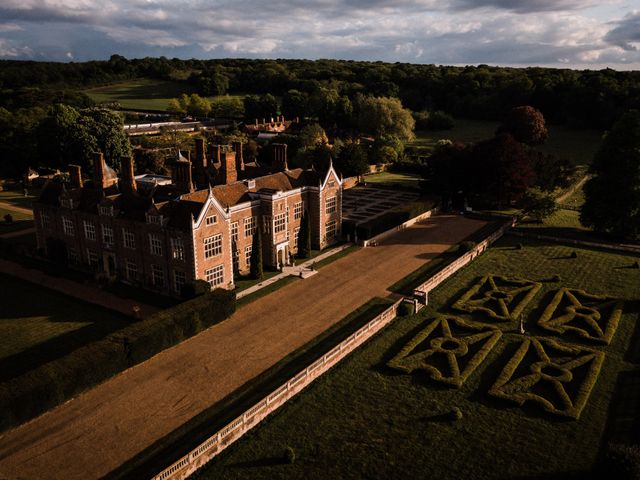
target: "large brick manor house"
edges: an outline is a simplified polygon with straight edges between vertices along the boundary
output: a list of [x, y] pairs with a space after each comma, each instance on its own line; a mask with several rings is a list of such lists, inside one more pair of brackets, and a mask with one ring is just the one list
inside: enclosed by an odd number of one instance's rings
[[105, 163], [101, 153], [95, 154], [93, 180], [84, 183], [80, 166], [70, 165], [70, 182], [54, 181], [48, 182], [33, 207], [39, 248], [46, 249], [54, 242], [65, 247], [69, 264], [84, 264], [113, 278], [173, 295], [179, 294], [183, 285], [196, 279], [206, 279], [213, 287], [234, 288], [234, 272], [248, 272], [254, 232], [261, 228], [264, 264], [275, 267], [286, 265], [297, 251], [298, 234], [303, 213], [308, 215], [313, 249], [321, 249], [336, 241], [341, 232], [342, 181], [331, 165], [327, 172], [287, 168], [286, 145], [273, 145], [273, 161], [269, 173], [243, 162], [241, 144], [214, 147], [212, 160], [207, 158], [204, 140], [197, 139], [195, 163], [180, 155], [173, 167], [172, 177], [135, 175], [132, 157], [121, 158], [121, 179]]

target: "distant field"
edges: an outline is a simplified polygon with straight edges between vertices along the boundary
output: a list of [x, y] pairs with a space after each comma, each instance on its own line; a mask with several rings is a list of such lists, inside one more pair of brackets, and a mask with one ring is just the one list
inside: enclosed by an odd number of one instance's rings
[[[195, 92], [188, 84], [177, 82], [147, 79], [138, 79], [130, 81], [86, 90], [85, 93], [97, 103], [110, 102], [118, 102], [123, 108], [139, 110], [151, 110], [166, 111], [170, 100], [178, 97], [182, 94], [190, 94]], [[210, 99], [216, 98], [214, 97], [207, 97]]]
[[0, 291], [4, 294], [0, 313], [0, 377], [12, 376], [16, 373], [22, 373], [41, 364], [59, 357], [89, 342], [102, 337], [129, 324], [129, 320], [124, 317], [79, 301], [33, 284], [0, 274]]
[[381, 173], [371, 174], [364, 177], [365, 183], [375, 186], [383, 184], [388, 185], [393, 185], [401, 187], [419, 188], [419, 183], [421, 179], [421, 175], [406, 173], [383, 172]]
[[[612, 405], [638, 401], [637, 392], [615, 386], [622, 371], [640, 372], [638, 353], [638, 300], [640, 296], [640, 270], [628, 268], [637, 257], [527, 241], [521, 250], [514, 248], [522, 239], [507, 237], [430, 294], [428, 307], [415, 316], [400, 318], [282, 408], [193, 476], [198, 479], [346, 478], [373, 478], [496, 479], [585, 478], [609, 438], [637, 434]], [[595, 294], [605, 294], [628, 301], [610, 346], [594, 346], [605, 355], [604, 363], [579, 420], [562, 419], [541, 409], [539, 405], [518, 406], [491, 397], [487, 393], [524, 338], [513, 321], [500, 326], [503, 336], [461, 387], [454, 389], [430, 379], [424, 371], [400, 373], [386, 364], [439, 313], [451, 312], [450, 305], [487, 273], [541, 282], [542, 288], [524, 310], [527, 333], [534, 336], [550, 335], [535, 324], [542, 311], [559, 287], [581, 288]], [[288, 446], [295, 452], [295, 463], [287, 463], [284, 453]], [[456, 421], [449, 416], [453, 407], [458, 407], [463, 417]], [[580, 345], [586, 342], [563, 336], [562, 341]], [[553, 391], [545, 390], [539, 394], [553, 395]], [[574, 249], [579, 258], [569, 258]]]
[[[23, 229], [29, 228], [33, 226], [33, 216], [0, 207], [0, 234], [12, 232]], [[4, 218], [8, 213], [13, 217], [13, 221], [11, 223], [7, 223]]]
[[[535, 147], [538, 150], [564, 158], [577, 165], [590, 163], [601, 142], [602, 132], [591, 130], [575, 130], [562, 126], [550, 125], [549, 130], [549, 137], [543, 145]], [[423, 147], [427, 150], [433, 149], [439, 139], [445, 139], [467, 143], [480, 141], [492, 137], [499, 126], [498, 122], [456, 119], [456, 125], [452, 130], [436, 131], [422, 131], [416, 132], [417, 138], [407, 146]]]

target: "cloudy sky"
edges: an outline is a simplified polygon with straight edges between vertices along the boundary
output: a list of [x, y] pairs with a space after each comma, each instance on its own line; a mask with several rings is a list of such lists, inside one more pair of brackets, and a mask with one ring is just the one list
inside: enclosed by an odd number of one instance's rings
[[75, 61], [106, 59], [115, 52], [128, 58], [155, 56], [190, 58], [250, 57], [255, 58], [329, 58], [445, 64], [537, 65], [586, 68], [640, 69], [640, 1], [634, 0], [259, 0], [1, 0], [0, 5], [0, 58]]

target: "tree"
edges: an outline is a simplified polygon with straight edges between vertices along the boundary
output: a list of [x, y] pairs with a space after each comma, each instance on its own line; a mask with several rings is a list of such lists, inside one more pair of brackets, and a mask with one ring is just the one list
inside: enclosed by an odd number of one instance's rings
[[252, 241], [252, 248], [250, 260], [250, 276], [254, 279], [259, 280], [263, 278], [263, 254], [262, 249], [261, 230], [259, 226], [255, 230]]
[[535, 175], [531, 163], [531, 158], [521, 143], [517, 142], [510, 134], [500, 134], [492, 139], [478, 143], [473, 149], [471, 168], [465, 173], [471, 177], [472, 190], [481, 196], [486, 201], [495, 206], [501, 207], [509, 204], [514, 200], [518, 200], [526, 190], [535, 183]]
[[304, 210], [301, 220], [300, 227], [298, 235], [298, 248], [297, 257], [300, 259], [304, 259], [309, 257], [311, 252], [311, 234], [309, 226], [309, 222], [308, 213]]
[[634, 110], [622, 116], [605, 137], [590, 169], [592, 176], [584, 185], [585, 200], [580, 217], [582, 224], [599, 232], [607, 233], [636, 240], [640, 237], [640, 111]]
[[404, 141], [412, 140], [415, 137], [413, 131], [415, 126], [415, 122], [409, 110], [403, 108], [399, 99], [395, 98], [357, 96], [358, 123], [358, 127], [364, 132], [370, 133], [376, 136], [393, 135]]
[[278, 103], [276, 98], [270, 94], [266, 94], [258, 96], [254, 95], [245, 97], [244, 102], [245, 118], [250, 122], [257, 118], [261, 122], [263, 118], [267, 121], [278, 113]]
[[557, 205], [555, 199], [552, 194], [543, 191], [538, 188], [531, 188], [526, 191], [521, 200], [522, 213], [540, 223], [546, 218], [553, 214], [557, 209]]
[[531, 146], [541, 144], [546, 140], [548, 133], [544, 117], [540, 111], [530, 106], [521, 106], [511, 109], [503, 124], [499, 129], [499, 133], [510, 133], [517, 141]]
[[325, 131], [319, 124], [313, 123], [306, 126], [302, 128], [298, 137], [299, 143], [299, 148], [315, 147], [319, 145], [325, 145], [329, 142]]
[[336, 162], [337, 169], [342, 173], [344, 177], [361, 176], [369, 171], [369, 165], [366, 152], [360, 144], [353, 142], [345, 144], [342, 148]]

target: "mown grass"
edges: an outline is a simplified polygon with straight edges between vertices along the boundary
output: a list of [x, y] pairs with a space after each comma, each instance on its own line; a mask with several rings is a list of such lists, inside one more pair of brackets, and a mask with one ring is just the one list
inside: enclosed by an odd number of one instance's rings
[[0, 191], [0, 202], [5, 202], [15, 206], [30, 209], [32, 206], [32, 202], [40, 193], [41, 189], [32, 187], [29, 187], [27, 196], [25, 196], [23, 190], [4, 190]]
[[[118, 102], [124, 109], [141, 110], [145, 110], [166, 111], [170, 100], [178, 97], [183, 94], [190, 94], [196, 92], [189, 84], [180, 82], [149, 79], [137, 79], [129, 81], [90, 89], [84, 92], [96, 103], [105, 103]], [[244, 95], [238, 95], [239, 98], [244, 98]], [[208, 97], [210, 100], [216, 97]]]
[[[537, 478], [584, 478], [597, 460], [606, 431], [610, 434], [609, 413], [618, 375], [624, 371], [640, 369], [639, 365], [630, 363], [626, 353], [631, 340], [639, 335], [638, 320], [640, 289], [640, 270], [628, 268], [637, 257], [505, 237], [492, 248], [430, 294], [430, 305], [417, 315], [397, 320], [364, 346], [195, 475], [199, 479], [343, 478], [436, 478], [440, 479]], [[525, 310], [527, 330], [534, 335], [540, 333], [533, 323], [556, 289], [562, 286], [581, 288], [596, 294], [607, 294], [627, 300], [625, 311], [612, 344], [602, 348], [606, 353], [604, 367], [579, 421], [571, 421], [555, 418], [536, 408], [521, 408], [500, 402], [488, 396], [487, 391], [519, 344], [520, 335], [511, 332], [518, 327], [510, 323], [505, 334], [480, 367], [459, 390], [443, 387], [420, 374], [399, 374], [385, 365], [435, 314], [448, 311], [449, 305], [486, 273], [542, 281], [543, 288]], [[292, 446], [297, 457], [293, 465], [282, 461], [285, 446]], [[464, 418], [452, 422], [447, 416], [455, 406], [461, 410]], [[552, 275], [560, 275], [561, 282], [550, 282]], [[577, 260], [569, 257], [574, 249], [578, 254]], [[516, 243], [524, 243], [524, 249], [515, 249]]]
[[422, 179], [421, 175], [408, 173], [382, 172], [380, 173], [372, 174], [364, 176], [364, 180], [367, 184], [371, 184], [374, 186], [390, 186], [397, 187], [400, 189], [406, 188], [413, 189], [419, 189], [419, 183]]
[[314, 339], [282, 359], [271, 367], [218, 403], [209, 408], [120, 467], [108, 476], [113, 479], [144, 478], [150, 477], [166, 467], [168, 462], [173, 462], [207, 439], [216, 431], [241, 414], [303, 369], [390, 306], [393, 302], [387, 299], [373, 298], [358, 308]]
[[130, 320], [118, 314], [102, 309], [30, 283], [11, 277], [0, 275], [0, 292], [2, 292], [2, 307], [0, 311], [0, 379], [5, 380], [23, 373], [37, 366], [55, 359], [81, 346], [104, 336], [129, 324]]
[[[33, 227], [33, 216], [22, 212], [17, 212], [10, 209], [0, 207], [0, 234], [7, 233], [15, 231]], [[7, 215], [11, 215], [13, 221], [9, 222], [6, 222], [5, 217]]]
[[[552, 154], [559, 158], [568, 160], [575, 165], [583, 165], [591, 163], [594, 155], [601, 143], [602, 137], [602, 132], [594, 130], [576, 130], [564, 126], [548, 125], [549, 135], [544, 144], [535, 147], [535, 149], [548, 154]], [[433, 149], [439, 140], [444, 139], [456, 142], [473, 143], [493, 137], [500, 123], [496, 122], [461, 119], [456, 119], [455, 127], [451, 130], [435, 131], [422, 131], [416, 132], [416, 139], [407, 145], [424, 149], [425, 153]]]

